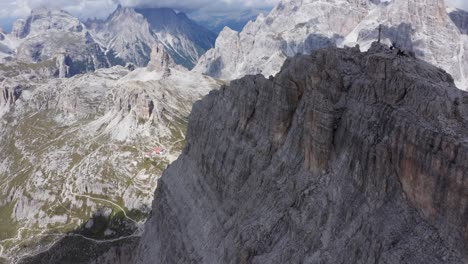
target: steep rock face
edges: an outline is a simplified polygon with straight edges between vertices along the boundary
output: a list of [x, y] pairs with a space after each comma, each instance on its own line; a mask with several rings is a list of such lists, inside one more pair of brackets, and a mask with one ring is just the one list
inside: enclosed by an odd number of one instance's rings
[[391, 4], [377, 8], [357, 26], [355, 30], [350, 34], [345, 41], [345, 45], [352, 46], [357, 43], [365, 50], [369, 47], [371, 43], [377, 39], [379, 23], [383, 26], [382, 33], [382, 41], [389, 44], [395, 42], [399, 48], [409, 51], [414, 51], [417, 57], [440, 67], [450, 73], [454, 78], [458, 87], [465, 90], [468, 89], [466, 78], [466, 73], [468, 70], [468, 61], [465, 54], [466, 37], [459, 30], [447, 13], [444, 0], [420, 0], [414, 1], [394, 0]]
[[94, 70], [129, 63], [142, 67], [147, 66], [150, 59], [151, 48], [154, 43], [162, 43], [170, 55], [176, 63], [188, 68], [192, 68], [202, 54], [207, 50], [213, 47], [216, 35], [188, 18], [184, 13], [176, 13], [173, 9], [163, 8], [154, 8], [140, 9], [136, 11], [132, 8], [119, 6], [106, 20], [89, 20], [84, 24], [67, 12], [60, 10], [42, 8], [33, 10], [28, 18], [18, 20], [14, 23], [12, 33], [7, 35], [0, 31], [0, 62], [15, 60], [27, 63], [34, 63], [48, 61], [65, 52], [69, 60], [69, 76]]
[[192, 68], [202, 54], [207, 50], [213, 47], [216, 35], [188, 18], [184, 13], [176, 13], [173, 9], [165, 8], [155, 8], [135, 9], [126, 7], [118, 6], [116, 10], [112, 13], [106, 21], [95, 20], [91, 20], [86, 23], [92, 34], [107, 51], [109, 53], [114, 54], [115, 59], [133, 63], [139, 66], [146, 66], [150, 59], [151, 48], [154, 43], [162, 43], [166, 48], [177, 64], [183, 65], [188, 68]]
[[56, 77], [62, 78], [69, 77], [70, 75], [70, 66], [68, 65], [69, 61], [69, 59], [65, 52], [61, 52], [63, 53], [58, 53], [56, 57], [55, 58], [56, 62], [56, 66], [58, 69], [58, 76]]
[[170, 73], [170, 68], [176, 66], [175, 63], [165, 48], [162, 44], [154, 44], [152, 48], [151, 57], [150, 61], [147, 67], [148, 70], [153, 71], [157, 71], [161, 72]]
[[465, 18], [461, 13], [453, 14], [451, 20], [447, 12], [444, 0], [416, 0], [412, 1], [398, 0], [387, 2], [364, 0], [360, 1], [342, 0], [307, 0], [303, 1], [281, 1], [267, 17], [260, 16], [255, 22], [249, 24], [240, 32], [222, 32], [218, 38], [214, 49], [207, 52], [199, 61], [194, 70], [222, 79], [234, 79], [244, 75], [261, 73], [265, 76], [277, 73], [285, 59], [296, 54], [307, 53], [319, 47], [334, 45], [351, 47], [359, 44], [362, 50], [367, 50], [378, 37], [379, 25], [382, 25], [382, 41], [388, 44], [394, 42], [401, 48], [408, 51], [414, 51], [417, 57], [443, 68], [454, 77], [457, 87], [464, 90], [468, 89], [467, 79], [468, 69], [468, 62], [465, 54], [468, 47], [468, 37], [459, 29]]
[[23, 62], [32, 63], [47, 61], [55, 57], [59, 53], [66, 52], [70, 60], [70, 75], [91, 71], [96, 69], [111, 66], [108, 60], [98, 44], [94, 40], [81, 22], [70, 14], [61, 10], [52, 10], [41, 8], [32, 11], [30, 16], [25, 20], [20, 20], [15, 23], [12, 33], [13, 40], [11, 45], [16, 51], [15, 55], [16, 59]]
[[114, 59], [117, 64], [119, 61], [130, 62], [138, 66], [146, 66], [149, 60], [152, 43], [156, 42], [155, 36], [151, 30], [147, 21], [142, 15], [137, 13], [131, 8], [127, 8], [119, 6], [108, 18], [106, 21], [89, 21], [86, 23], [91, 33], [106, 50], [106, 52], [114, 55]]
[[24, 38], [27, 34], [27, 32], [23, 29], [25, 29], [26, 21], [25, 19], [18, 19], [13, 23], [11, 35], [17, 38]]
[[331, 45], [345, 36], [366, 16], [371, 4], [365, 0], [309, 0], [301, 1], [295, 0], [293, 1], [281, 1], [266, 17], [261, 14], [254, 22], [249, 22], [240, 33], [225, 28], [220, 34], [216, 41], [215, 47], [200, 58], [195, 70], [221, 79], [234, 79], [249, 74], [261, 73], [266, 76], [277, 73], [281, 66], [288, 56], [303, 53], [308, 53], [318, 48]]
[[153, 205], [152, 216], [147, 223], [134, 263], [468, 263], [468, 93], [457, 90], [450, 75], [420, 60], [402, 56], [384, 46], [373, 45], [369, 52], [361, 53], [355, 48], [321, 50], [309, 56], [299, 56], [288, 60], [277, 77], [250, 76], [231, 82], [231, 86], [212, 92], [194, 106], [189, 122], [186, 147], [179, 159], [168, 167], [158, 184]]
[[199, 25], [187, 17], [186, 14], [181, 12], [177, 13], [172, 9], [166, 8], [147, 8], [143, 9], [136, 9], [136, 11], [144, 16], [150, 25], [152, 30], [157, 37], [158, 41], [164, 44], [175, 61], [177, 63], [191, 69], [196, 63], [201, 55], [213, 47], [216, 38], [216, 34]]
[[453, 10], [448, 10], [449, 15], [452, 20], [458, 28], [460, 31], [462, 33], [466, 35], [468, 34], [468, 12], [465, 11], [460, 9], [457, 9]]
[[71, 32], [82, 32], [84, 28], [80, 21], [76, 18], [72, 16], [68, 13], [62, 10], [52, 10], [45, 8], [40, 8], [36, 9], [33, 9], [29, 17], [25, 20], [20, 20], [14, 24], [12, 34], [18, 38], [25, 38], [29, 36], [36, 36], [45, 33], [46, 31], [53, 30]]

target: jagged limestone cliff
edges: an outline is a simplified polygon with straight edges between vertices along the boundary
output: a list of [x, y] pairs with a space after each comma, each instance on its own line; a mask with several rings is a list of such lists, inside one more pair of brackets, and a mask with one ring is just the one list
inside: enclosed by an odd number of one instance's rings
[[399, 55], [387, 47], [374, 44], [368, 52], [362, 53], [356, 48], [320, 50], [312, 55], [288, 59], [279, 74], [266, 80], [262, 75], [244, 77], [210, 94], [195, 104], [189, 122], [186, 147], [179, 159], [169, 166], [158, 183], [150, 219], [146, 224], [144, 233], [132, 263], [468, 263], [468, 93], [456, 89], [452, 77], [444, 71], [414, 58]]
[[309, 54], [319, 48], [336, 45], [340, 47], [347, 46], [352, 47], [359, 43], [361, 50], [367, 50], [373, 41], [377, 40], [379, 33], [379, 25], [382, 26], [381, 36], [382, 42], [389, 44], [393, 42], [403, 49], [414, 52], [417, 57], [444, 69], [454, 77], [457, 87], [463, 90], [467, 90], [468, 63], [466, 54], [468, 39], [458, 27], [463, 27], [464, 12], [457, 12], [449, 17], [444, 0], [394, 0], [390, 1], [370, 0], [286, 0], [278, 2], [277, 6], [266, 16], [261, 15], [254, 21], [247, 24], [240, 33], [227, 28], [222, 31], [216, 41], [215, 47], [202, 56], [194, 70], [218, 78], [231, 80], [250, 74], [262, 74], [267, 77], [277, 73], [286, 59], [297, 54]]

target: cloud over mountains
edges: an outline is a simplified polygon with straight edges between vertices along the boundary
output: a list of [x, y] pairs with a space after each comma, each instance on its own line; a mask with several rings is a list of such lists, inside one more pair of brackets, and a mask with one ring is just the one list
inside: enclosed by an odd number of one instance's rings
[[277, 0], [188, 0], [161, 0], [157, 1], [151, 0], [52, 0], [2, 0], [0, 3], [0, 18], [17, 17], [24, 17], [28, 15], [31, 9], [43, 6], [54, 8], [60, 8], [70, 12], [82, 18], [105, 17], [119, 4], [130, 7], [168, 7], [180, 10], [185, 12], [202, 11], [211, 12], [233, 10], [240, 10], [248, 8], [258, 8], [271, 7], [279, 1]]
[[[9, 27], [14, 19], [28, 16], [32, 9], [43, 6], [51, 8], [60, 8], [65, 10], [82, 19], [93, 18], [105, 18], [115, 9], [118, 4], [130, 7], [168, 7], [189, 13], [196, 12], [199, 17], [201, 15], [206, 16], [221, 14], [227, 14], [246, 9], [263, 9], [272, 7], [280, 0], [156, 0], [63, 0], [0, 0], [0, 26]], [[447, 5], [468, 10], [468, 0], [446, 0]], [[392, 1], [390, 0], [380, 0], [383, 1]]]

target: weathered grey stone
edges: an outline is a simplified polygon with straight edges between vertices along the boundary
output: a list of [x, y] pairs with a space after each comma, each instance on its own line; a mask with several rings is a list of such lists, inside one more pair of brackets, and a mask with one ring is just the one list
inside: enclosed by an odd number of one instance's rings
[[176, 65], [175, 63], [169, 54], [166, 50], [163, 44], [159, 43], [154, 43], [152, 47], [151, 52], [150, 60], [147, 67], [148, 70], [153, 71], [164, 72], [165, 76], [166, 75], [170, 74], [170, 67], [175, 67]]
[[449, 13], [449, 15], [451, 19], [460, 31], [463, 34], [468, 35], [468, 12], [465, 11], [460, 9], [455, 9]]
[[189, 124], [186, 147], [182, 155], [165, 171], [156, 191], [152, 213], [132, 263], [468, 263], [468, 94], [456, 89], [452, 77], [442, 70], [414, 58], [399, 55], [387, 47], [374, 44], [370, 51], [362, 54], [355, 48], [339, 49], [331, 48], [287, 60], [277, 77], [248, 76], [210, 94], [194, 105]]

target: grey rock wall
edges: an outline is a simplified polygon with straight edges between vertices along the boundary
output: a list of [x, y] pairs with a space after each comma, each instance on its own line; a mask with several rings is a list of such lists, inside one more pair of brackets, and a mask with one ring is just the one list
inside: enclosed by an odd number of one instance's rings
[[169, 166], [158, 183], [152, 213], [132, 263], [468, 263], [468, 94], [456, 89], [452, 77], [442, 70], [416, 59], [398, 55], [387, 47], [374, 44], [366, 54], [354, 49], [325, 49], [308, 56], [300, 56], [288, 59], [279, 74], [266, 80], [262, 75], [244, 77], [210, 94], [195, 104], [189, 122], [186, 147], [179, 159]]

